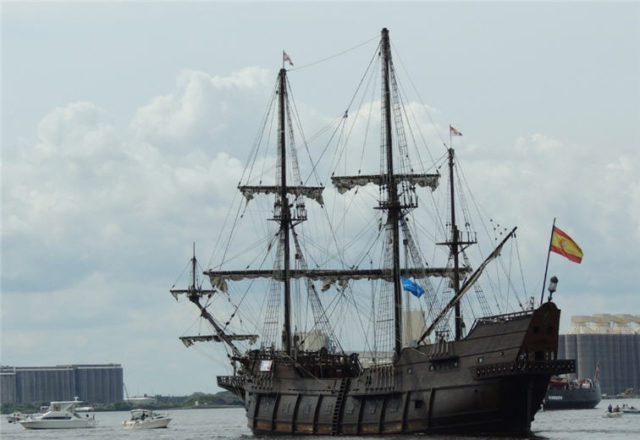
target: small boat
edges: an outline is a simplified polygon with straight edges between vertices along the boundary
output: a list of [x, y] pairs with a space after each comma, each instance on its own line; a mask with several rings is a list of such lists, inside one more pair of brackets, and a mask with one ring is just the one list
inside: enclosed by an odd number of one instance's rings
[[624, 412], [620, 411], [611, 411], [613, 412], [606, 411], [602, 416], [602, 417], [609, 418], [617, 418], [622, 416]]
[[640, 414], [640, 409], [636, 408], [633, 406], [628, 406], [623, 405], [623, 406], [621, 409], [622, 412], [626, 414]]
[[145, 429], [166, 428], [171, 420], [166, 414], [161, 414], [151, 410], [143, 409], [135, 409], [130, 412], [131, 414], [130, 419], [123, 422], [123, 429]]
[[52, 402], [43, 414], [38, 414], [30, 415], [23, 419], [17, 421], [26, 429], [65, 429], [92, 428], [96, 426], [95, 416], [91, 417], [87, 414], [83, 418], [76, 412], [76, 408], [80, 401], [75, 400], [73, 401], [62, 401]]
[[28, 416], [20, 412], [15, 412], [7, 416], [8, 423], [16, 423], [24, 419]]

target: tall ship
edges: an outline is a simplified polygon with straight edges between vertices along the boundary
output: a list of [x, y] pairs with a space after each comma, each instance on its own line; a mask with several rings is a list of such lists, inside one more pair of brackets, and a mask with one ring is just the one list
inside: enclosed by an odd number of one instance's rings
[[[462, 134], [450, 126], [449, 144], [434, 164], [422, 165], [428, 149], [415, 146], [424, 134], [409, 127], [415, 118], [398, 82], [387, 28], [383, 32], [358, 89], [383, 92], [377, 101], [352, 100], [328, 136], [338, 146], [320, 148], [318, 161], [304, 168], [297, 159], [299, 151], [311, 158], [311, 149], [301, 133], [300, 118], [293, 100], [285, 62], [293, 63], [285, 53], [266, 115], [238, 189], [240, 194], [214, 250], [216, 263], [201, 272], [194, 253], [190, 263], [191, 279], [187, 288], [170, 290], [176, 299], [188, 299], [213, 331], [180, 338], [188, 346], [198, 342], [218, 342], [226, 349], [230, 374], [216, 377], [219, 386], [236, 394], [244, 403], [248, 426], [255, 435], [358, 435], [440, 433], [476, 433], [526, 435], [546, 393], [551, 376], [575, 371], [574, 361], [557, 359], [560, 309], [550, 299], [535, 306], [534, 301], [509, 312], [492, 313], [479, 281], [486, 267], [506, 250], [505, 243], [514, 241], [516, 228], [499, 228], [488, 255], [474, 268], [467, 254], [477, 240], [459, 200], [461, 186], [452, 138]], [[444, 169], [446, 210], [418, 215], [418, 190], [434, 195]], [[425, 262], [439, 249], [445, 263], [440, 267]], [[325, 188], [318, 177], [325, 166], [334, 188]], [[269, 134], [273, 134], [275, 153], [262, 151]], [[476, 315], [464, 311], [471, 302], [483, 312]], [[203, 288], [200, 273], [208, 277], [212, 288]], [[378, 136], [367, 135], [373, 125], [379, 125]], [[433, 238], [433, 247], [426, 249], [423, 238]], [[317, 219], [326, 220], [328, 227], [318, 226]], [[368, 152], [379, 153], [372, 159], [364, 159]], [[262, 221], [247, 220], [256, 214]]]

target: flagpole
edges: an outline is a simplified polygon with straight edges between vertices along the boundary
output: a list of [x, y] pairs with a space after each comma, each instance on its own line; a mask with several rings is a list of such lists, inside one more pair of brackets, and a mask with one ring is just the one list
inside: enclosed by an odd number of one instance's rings
[[551, 233], [550, 238], [548, 250], [548, 253], [546, 261], [543, 284], [542, 283], [541, 300], [540, 305], [542, 305], [544, 295], [544, 291], [546, 282], [548, 268], [549, 262], [550, 253], [553, 236], [553, 233], [555, 228], [555, 224], [556, 218], [554, 217]]

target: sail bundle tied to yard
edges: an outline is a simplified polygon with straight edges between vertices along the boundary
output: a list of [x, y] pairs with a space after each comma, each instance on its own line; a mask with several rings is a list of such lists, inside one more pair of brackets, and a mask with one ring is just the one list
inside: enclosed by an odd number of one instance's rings
[[[318, 269], [301, 270], [291, 269], [287, 272], [290, 278], [306, 278], [328, 284], [345, 281], [366, 279], [371, 280], [379, 279], [389, 281], [393, 279], [392, 269], [346, 269], [342, 270]], [[284, 270], [254, 270], [204, 271], [209, 276], [211, 284], [214, 288], [224, 292], [228, 291], [227, 281], [239, 281], [247, 279], [266, 278], [282, 280], [284, 276]], [[453, 268], [439, 268], [424, 267], [420, 268], [401, 268], [402, 275], [414, 278], [441, 277], [453, 277]], [[466, 266], [459, 269], [463, 273], [472, 272], [470, 267]]]

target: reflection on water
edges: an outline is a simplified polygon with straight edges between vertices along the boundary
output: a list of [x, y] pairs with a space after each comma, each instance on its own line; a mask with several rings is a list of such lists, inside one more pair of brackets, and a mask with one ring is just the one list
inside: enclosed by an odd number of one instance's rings
[[[221, 408], [215, 409], [181, 410], [169, 411], [172, 421], [167, 429], [132, 431], [122, 429], [122, 422], [129, 417], [129, 412], [102, 412], [94, 414], [99, 423], [97, 428], [91, 429], [63, 430], [25, 430], [20, 424], [9, 424], [3, 415], [0, 430], [2, 440], [54, 439], [58, 440], [77, 439], [99, 440], [116, 439], [137, 440], [142, 439], [165, 440], [195, 440], [199, 439], [228, 440], [248, 440], [252, 435], [247, 425], [243, 408]], [[622, 418], [603, 418], [602, 415], [609, 403], [620, 406], [624, 403], [640, 408], [640, 399], [627, 399], [623, 400], [604, 400], [593, 410], [563, 410], [538, 412], [532, 427], [533, 439], [568, 440], [619, 440], [637, 437], [640, 432], [640, 415], [625, 414]], [[335, 440], [358, 440], [366, 437], [323, 437]], [[459, 436], [433, 436], [429, 439], [463, 439]], [[411, 437], [375, 437], [387, 439], [400, 438], [404, 440]], [[475, 440], [490, 438], [468, 437]], [[310, 437], [290, 437], [298, 439]]]

